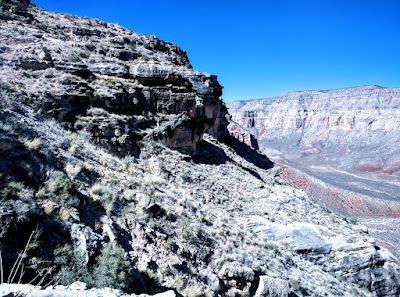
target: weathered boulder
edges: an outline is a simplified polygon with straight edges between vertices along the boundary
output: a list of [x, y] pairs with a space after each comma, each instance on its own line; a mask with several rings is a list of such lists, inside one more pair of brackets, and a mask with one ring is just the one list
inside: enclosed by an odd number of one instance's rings
[[100, 235], [96, 234], [90, 227], [79, 224], [73, 224], [71, 227], [71, 232], [70, 232], [73, 243], [77, 252], [83, 255], [86, 263], [93, 257], [99, 248], [101, 239], [102, 239]]
[[267, 276], [266, 275], [262, 275], [259, 280], [259, 284], [256, 291], [254, 296], [257, 297], [287, 297], [290, 291], [289, 288], [289, 282], [286, 280], [280, 278]]
[[88, 69], [92, 72], [98, 74], [119, 77], [127, 77], [129, 73], [128, 66], [123, 64], [115, 63], [91, 63], [88, 65]]
[[330, 252], [332, 244], [323, 238], [313, 224], [304, 224], [304, 223], [284, 225], [267, 221], [261, 218], [253, 218], [251, 224], [256, 225], [255, 229], [262, 236], [268, 239], [299, 253], [326, 254]]

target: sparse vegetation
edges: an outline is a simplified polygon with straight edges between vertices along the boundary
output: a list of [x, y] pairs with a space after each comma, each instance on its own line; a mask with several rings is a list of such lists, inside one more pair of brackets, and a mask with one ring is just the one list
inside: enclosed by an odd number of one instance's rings
[[193, 236], [193, 232], [191, 228], [189, 219], [187, 218], [183, 221], [182, 221], [180, 229], [180, 237], [185, 240], [190, 240]]
[[39, 29], [45, 31], [46, 31], [48, 27], [45, 23], [39, 22], [36, 20], [35, 19], [32, 23], [32, 25], [33, 25]]
[[136, 42], [130, 42], [132, 43], [128, 43], [128, 47], [133, 51], [137, 50], [136, 49]]
[[80, 62], [80, 60], [79, 56], [75, 53], [72, 53], [68, 56], [68, 60], [72, 62]]
[[88, 269], [85, 258], [82, 252], [75, 251], [73, 246], [67, 244], [54, 250], [54, 262], [60, 269], [54, 277], [56, 283], [64, 285], [69, 285], [76, 281], [81, 281], [86, 283], [90, 285], [93, 281], [92, 277]]
[[11, 18], [11, 14], [9, 10], [9, 4], [7, 4], [4, 0], [0, 0], [0, 19], [9, 19]]
[[94, 285], [97, 287], [111, 287], [119, 289], [125, 289], [129, 288], [131, 282], [130, 269], [130, 263], [125, 259], [123, 250], [121, 247], [117, 246], [110, 242], [104, 245], [99, 256], [96, 258], [97, 262], [95, 266], [93, 271], [94, 279]]
[[[30, 240], [27, 250], [42, 256], [29, 259], [23, 253], [12, 271], [13, 280], [17, 282], [23, 269], [41, 274], [34, 283], [41, 283], [42, 278], [54, 284], [68, 285], [76, 281], [83, 281], [90, 287], [110, 287], [140, 293], [157, 293], [166, 288], [175, 288], [183, 297], [216, 296], [250, 297], [260, 284], [261, 277], [268, 276], [266, 295], [312, 294], [329, 295], [363, 296], [361, 287], [331, 274], [333, 268], [341, 273], [345, 271], [350, 278], [365, 274], [363, 270], [353, 272], [348, 266], [347, 256], [354, 251], [354, 262], [361, 261], [371, 279], [375, 270], [380, 274], [396, 264], [389, 258], [371, 263], [369, 259], [379, 259], [379, 250], [371, 248], [366, 237], [342, 218], [322, 211], [302, 192], [279, 183], [273, 170], [263, 170], [249, 158], [243, 158], [231, 147], [206, 134], [201, 143], [196, 143], [206, 126], [218, 120], [205, 118], [203, 113], [212, 114], [222, 106], [212, 106], [210, 102], [219, 102], [220, 87], [212, 76], [190, 71], [191, 67], [184, 52], [175, 46], [151, 37], [141, 36], [114, 25], [95, 20], [45, 13], [43, 17], [34, 9], [32, 18], [48, 25], [49, 33], [40, 32], [22, 17], [4, 25], [21, 22], [28, 38], [21, 38], [17, 30], [8, 32], [27, 43], [0, 47], [0, 62], [15, 53], [15, 61], [28, 61], [8, 67], [14, 60], [3, 64], [6, 83], [1, 91], [0, 130], [0, 163], [4, 176], [0, 176], [0, 225], [0, 249], [7, 251], [7, 273], [12, 267], [16, 250], [20, 250], [19, 235], [27, 236], [33, 223], [44, 227], [45, 241]], [[335, 248], [334, 241], [343, 243], [348, 251], [318, 252], [325, 247]], [[197, 149], [194, 156], [188, 154], [185, 146], [190, 140]], [[62, 27], [68, 35], [68, 43], [53, 38], [63, 38]], [[127, 61], [138, 55], [144, 55], [137, 61]], [[142, 63], [152, 58], [158, 63]], [[154, 46], [161, 49], [155, 53]]]
[[75, 196], [76, 192], [76, 186], [74, 182], [70, 180], [68, 176], [64, 172], [60, 171], [52, 171], [48, 179], [45, 183], [45, 186], [38, 191], [37, 196], [43, 198], [49, 198], [61, 204], [61, 205], [77, 207], [80, 203], [79, 199]]
[[1, 185], [0, 196], [0, 200], [5, 200], [15, 198], [15, 197], [23, 188], [23, 183], [19, 182], [11, 181], [9, 182], [7, 182]]
[[79, 57], [87, 59], [85, 58], [89, 58], [90, 54], [88, 52], [84, 51], [80, 51], [79, 53]]

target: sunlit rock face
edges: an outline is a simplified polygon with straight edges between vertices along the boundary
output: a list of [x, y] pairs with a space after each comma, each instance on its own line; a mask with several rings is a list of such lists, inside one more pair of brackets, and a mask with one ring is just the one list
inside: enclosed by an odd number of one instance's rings
[[[193, 70], [185, 51], [173, 44], [161, 40], [154, 36], [141, 35], [114, 24], [110, 24], [97, 20], [35, 10], [28, 10], [29, 1], [5, 1], [2, 10], [7, 10], [3, 17], [0, 33], [2, 44], [0, 51], [0, 67], [1, 83], [10, 88], [19, 90], [21, 99], [29, 98], [31, 105], [44, 114], [64, 123], [72, 129], [89, 129], [91, 133], [96, 130], [100, 134], [96, 140], [112, 151], [120, 154], [135, 153], [135, 144], [138, 140], [155, 132], [158, 138], [170, 147], [184, 151], [191, 154], [195, 152], [196, 146], [206, 131], [218, 139], [227, 138], [227, 110], [221, 99], [222, 87], [215, 76]], [[90, 108], [99, 108], [104, 110], [101, 116], [94, 121], [86, 118], [91, 116]], [[122, 134], [114, 135], [113, 130], [117, 130]], [[169, 130], [160, 131], [163, 127]]]
[[400, 173], [400, 147], [396, 144], [400, 142], [400, 88], [385, 88], [377, 86], [364, 86], [351, 88], [323, 91], [292, 92], [273, 98], [229, 103], [229, 110], [232, 115], [233, 120], [253, 133], [257, 137], [261, 150], [273, 159], [295, 169], [287, 171], [287, 181], [314, 193], [313, 198], [328, 208], [348, 214], [357, 215], [400, 215], [398, 200]]
[[400, 267], [396, 258], [369, 237], [367, 228], [324, 209], [312, 202], [304, 191], [282, 184], [282, 171], [256, 150], [252, 130], [232, 121], [233, 137], [227, 134], [227, 109], [220, 98], [222, 89], [215, 76], [193, 71], [184, 52], [175, 45], [97, 20], [45, 12], [26, 1], [7, 0], [0, 3], [0, 224], [1, 274], [9, 284], [0, 284], [0, 296], [148, 296], [161, 291], [158, 297], [239, 296], [375, 296], [398, 297], [400, 293]]

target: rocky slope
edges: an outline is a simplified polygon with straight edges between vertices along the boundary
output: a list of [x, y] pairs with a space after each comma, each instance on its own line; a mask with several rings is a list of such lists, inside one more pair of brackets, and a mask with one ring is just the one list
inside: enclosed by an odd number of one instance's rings
[[[1, 29], [1, 75], [3, 87], [20, 91], [19, 96], [27, 98], [44, 114], [65, 123], [66, 127], [88, 131], [99, 143], [104, 143], [115, 152], [127, 153], [137, 149], [136, 142], [142, 138], [144, 134], [137, 131], [156, 126], [153, 118], [144, 116], [159, 114], [158, 131], [150, 131], [170, 146], [191, 152], [205, 131], [220, 139], [226, 137], [226, 109], [220, 98], [222, 89], [215, 76], [193, 71], [185, 52], [175, 45], [160, 40], [153, 36], [145, 36], [134, 33], [115, 24], [108, 24], [99, 20], [75, 18], [71, 16], [37, 11], [33, 11], [22, 18], [3, 20]], [[90, 107], [101, 108], [116, 115], [111, 119], [98, 121], [100, 114], [87, 113]], [[168, 114], [180, 114], [174, 120], [168, 119]], [[124, 141], [128, 140], [124, 146], [113, 145]]]
[[140, 35], [115, 25], [95, 20], [45, 12], [29, 5], [29, 1], [8, 1], [1, 4], [0, 103], [0, 225], [2, 281], [13, 283], [33, 283], [44, 288], [4, 284], [0, 285], [0, 291], [8, 296], [69, 296], [76, 294], [99, 296], [124, 296], [121, 292], [108, 289], [86, 289], [80, 282], [67, 288], [56, 286], [82, 281], [89, 287], [111, 287], [135, 294], [151, 294], [172, 290], [184, 296], [398, 296], [400, 292], [400, 267], [397, 259], [368, 236], [366, 227], [324, 210], [312, 202], [304, 192], [281, 184], [280, 168], [271, 168], [271, 162], [264, 156], [229, 137], [227, 133], [227, 111], [220, 98], [222, 89], [215, 76], [193, 71], [183, 50], [154, 37]]
[[[309, 191], [315, 191], [313, 197], [319, 197], [320, 203], [333, 210], [350, 215], [369, 215], [398, 216], [400, 212], [399, 198], [400, 188], [400, 148], [396, 145], [400, 140], [400, 89], [386, 88], [374, 86], [352, 88], [326, 91], [309, 91], [289, 93], [273, 98], [229, 103], [229, 109], [234, 121], [247, 129], [257, 137], [261, 149], [274, 159], [300, 171], [300, 175], [295, 169], [288, 173], [294, 182], [304, 183], [304, 187], [310, 187]], [[329, 189], [333, 194], [321, 195], [321, 191]], [[328, 186], [317, 186], [318, 182]], [[302, 182], [302, 174], [306, 174]]]

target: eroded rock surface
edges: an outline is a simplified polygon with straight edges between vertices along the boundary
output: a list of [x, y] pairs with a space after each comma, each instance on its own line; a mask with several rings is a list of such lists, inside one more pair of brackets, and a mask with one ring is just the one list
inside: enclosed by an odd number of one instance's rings
[[[45, 12], [37, 9], [30, 9], [27, 17], [13, 13], [9, 19], [2, 21], [0, 36], [3, 45], [0, 52], [1, 76], [1, 83], [7, 87], [20, 90], [19, 100], [27, 100], [44, 114], [66, 123], [72, 128], [76, 122], [88, 115], [89, 108], [101, 108], [105, 110], [103, 123], [94, 124], [103, 126], [100, 143], [114, 152], [127, 155], [131, 149], [134, 155], [137, 148], [131, 147], [147, 133], [139, 133], [143, 128], [154, 128], [155, 124], [151, 119], [147, 119], [147, 127], [143, 118], [138, 117], [158, 114], [179, 116], [181, 120], [177, 126], [168, 126], [173, 130], [164, 134], [164, 143], [173, 148], [181, 149], [188, 153], [194, 153], [196, 145], [206, 131], [220, 139], [227, 138], [227, 111], [221, 99], [222, 87], [214, 76], [192, 70], [186, 52], [175, 45], [162, 41], [155, 37], [140, 35], [114, 24], [108, 24], [101, 21]], [[120, 135], [110, 135], [111, 130], [135, 130], [134, 136], [127, 132]], [[109, 114], [126, 116], [124, 122], [109, 119]], [[79, 126], [91, 133], [94, 128], [92, 124]], [[11, 7], [23, 6], [27, 15], [26, 0]], [[114, 137], [123, 137], [127, 142], [115, 141]], [[17, 9], [9, 8], [12, 12]]]
[[[187, 297], [214, 296], [399, 296], [400, 267], [397, 259], [368, 236], [366, 226], [349, 222], [343, 217], [326, 211], [312, 202], [304, 192], [282, 184], [281, 172], [265, 157], [239, 140], [228, 138], [227, 145], [219, 141], [227, 137], [226, 109], [220, 98], [221, 87], [213, 76], [191, 70], [185, 53], [174, 45], [161, 41], [155, 37], [138, 35], [115, 25], [94, 20], [46, 12], [33, 7], [21, 14], [13, 14], [0, 25], [0, 38], [7, 46], [1, 47], [0, 132], [0, 223], [0, 240], [3, 269], [6, 281], [14, 283], [0, 285], [0, 292], [20, 296], [129, 296], [120, 291], [106, 288], [112, 286], [134, 294], [167, 292], [167, 296], [181, 295]], [[46, 288], [15, 284], [20, 281], [42, 285]], [[199, 148], [194, 156], [188, 155], [195, 147]]]
[[[254, 134], [259, 143], [261, 150], [277, 162], [304, 172], [304, 176], [288, 169], [286, 180], [306, 190], [320, 203], [330, 209], [349, 215], [366, 215], [399, 216], [400, 207], [397, 195], [400, 191], [400, 169], [398, 165], [400, 158], [400, 149], [394, 144], [400, 140], [400, 89], [375, 86], [360, 87], [325, 91], [309, 91], [289, 93], [273, 98], [229, 103], [229, 107], [233, 120]], [[319, 182], [312, 180], [317, 178]]]

